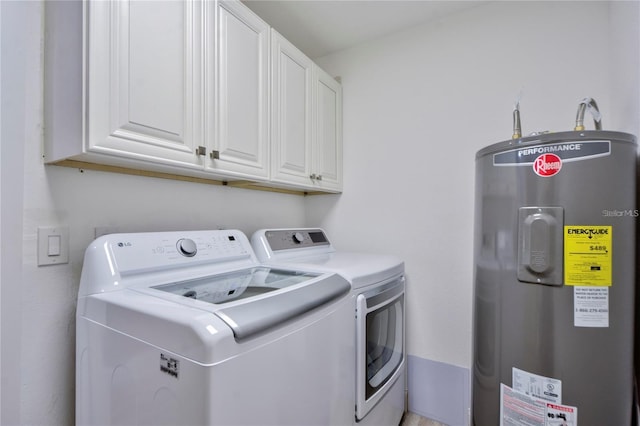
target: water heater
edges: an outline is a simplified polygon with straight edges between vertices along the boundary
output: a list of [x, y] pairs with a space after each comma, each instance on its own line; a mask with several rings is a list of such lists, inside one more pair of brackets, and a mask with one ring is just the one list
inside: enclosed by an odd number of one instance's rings
[[474, 345], [472, 394], [472, 426], [629, 426], [632, 418], [634, 378], [635, 224], [639, 213], [635, 205], [637, 148], [635, 137], [626, 133], [598, 130], [584, 130], [576, 125], [578, 130], [521, 137], [516, 131], [513, 139], [491, 145], [479, 151], [476, 156], [475, 230]]

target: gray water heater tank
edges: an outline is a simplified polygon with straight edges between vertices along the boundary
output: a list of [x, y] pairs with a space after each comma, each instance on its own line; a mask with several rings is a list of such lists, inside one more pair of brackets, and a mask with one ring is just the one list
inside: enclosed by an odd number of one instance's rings
[[635, 225], [638, 215], [635, 202], [637, 149], [635, 137], [626, 133], [596, 130], [552, 133], [500, 142], [480, 150], [476, 157], [475, 228], [474, 344], [472, 394], [472, 426], [544, 426], [568, 424], [574, 426], [627, 426], [631, 424], [634, 386]]

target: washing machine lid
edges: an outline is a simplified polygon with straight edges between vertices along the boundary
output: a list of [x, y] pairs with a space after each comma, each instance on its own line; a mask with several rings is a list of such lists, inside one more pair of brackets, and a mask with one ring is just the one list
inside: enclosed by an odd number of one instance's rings
[[243, 339], [278, 325], [348, 294], [351, 288], [348, 282], [336, 274], [311, 272], [263, 266], [259, 266], [200, 278], [149, 287], [150, 293], [142, 289], [138, 290], [158, 296], [158, 291], [166, 294], [169, 299], [189, 306], [209, 311], [216, 315], [231, 328], [236, 339]]
[[227, 303], [264, 294], [304, 282], [319, 276], [319, 273], [304, 272], [260, 266], [231, 272], [173, 283], [150, 287], [158, 290], [216, 305]]

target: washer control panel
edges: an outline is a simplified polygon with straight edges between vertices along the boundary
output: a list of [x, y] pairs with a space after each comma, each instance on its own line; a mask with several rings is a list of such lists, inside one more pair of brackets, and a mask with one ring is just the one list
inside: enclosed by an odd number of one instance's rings
[[282, 229], [280, 230], [267, 230], [264, 235], [271, 250], [275, 252], [282, 250], [286, 250], [322, 246], [329, 246], [330, 242], [322, 229]]
[[198, 231], [132, 234], [114, 234], [106, 236], [115, 260], [115, 266], [119, 272], [124, 273], [136, 272], [142, 270], [147, 271], [181, 265], [186, 266], [193, 263], [216, 263], [253, 258], [253, 251], [245, 235], [239, 231], [233, 230], [217, 231]]

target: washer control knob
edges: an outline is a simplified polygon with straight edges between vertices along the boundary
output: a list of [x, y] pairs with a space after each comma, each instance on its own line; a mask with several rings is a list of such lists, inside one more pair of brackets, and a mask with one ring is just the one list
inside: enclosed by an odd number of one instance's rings
[[293, 236], [293, 241], [297, 244], [299, 244], [303, 242], [304, 240], [304, 235], [300, 232], [296, 232]]
[[184, 238], [186, 239], [181, 239], [177, 242], [176, 246], [179, 253], [184, 256], [189, 257], [194, 257], [197, 252], [197, 248], [196, 244], [193, 240]]

